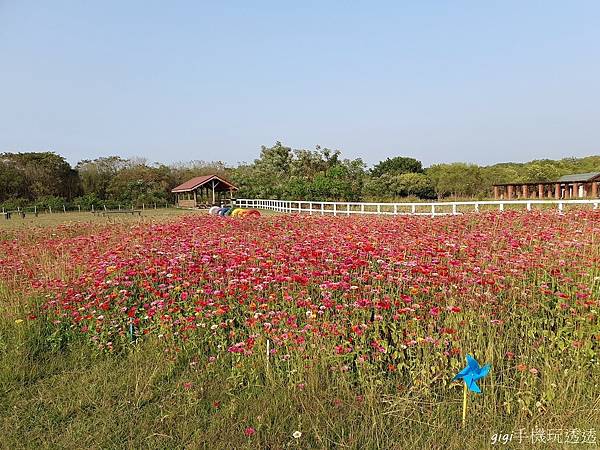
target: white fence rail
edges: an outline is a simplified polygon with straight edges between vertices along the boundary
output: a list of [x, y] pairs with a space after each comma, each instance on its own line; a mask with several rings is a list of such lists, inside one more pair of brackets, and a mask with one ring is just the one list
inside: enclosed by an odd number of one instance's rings
[[236, 199], [236, 206], [244, 208], [253, 208], [288, 213], [307, 213], [311, 215], [323, 215], [330, 214], [335, 216], [342, 215], [366, 214], [385, 215], [424, 215], [428, 216], [455, 215], [471, 212], [497, 210], [501, 211], [521, 209], [530, 211], [534, 209], [551, 208], [561, 212], [571, 205], [576, 205], [598, 209], [600, 203], [600, 199], [530, 200], [469, 201], [450, 202], [410, 203], [377, 203], [298, 201], [258, 199]]

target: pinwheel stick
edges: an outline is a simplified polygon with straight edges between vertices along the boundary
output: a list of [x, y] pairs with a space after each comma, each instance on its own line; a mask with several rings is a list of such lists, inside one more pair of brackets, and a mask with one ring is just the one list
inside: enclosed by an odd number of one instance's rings
[[462, 423], [463, 427], [465, 426], [466, 422], [467, 402], [467, 395], [468, 391], [467, 384], [463, 383], [464, 388], [463, 391], [463, 402], [462, 419]]

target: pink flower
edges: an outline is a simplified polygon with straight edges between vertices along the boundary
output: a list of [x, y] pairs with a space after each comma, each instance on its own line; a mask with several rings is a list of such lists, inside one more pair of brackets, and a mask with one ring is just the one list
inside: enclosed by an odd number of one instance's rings
[[437, 317], [439, 316], [441, 309], [438, 307], [434, 307], [430, 308], [429, 312], [432, 316]]
[[256, 432], [256, 430], [252, 427], [248, 427], [244, 430], [244, 434], [249, 437], [254, 435]]

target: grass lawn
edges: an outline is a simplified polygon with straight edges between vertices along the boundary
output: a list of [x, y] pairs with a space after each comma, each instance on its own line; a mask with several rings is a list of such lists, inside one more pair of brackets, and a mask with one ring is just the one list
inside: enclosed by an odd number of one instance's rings
[[148, 209], [142, 212], [141, 216], [128, 214], [114, 214], [106, 216], [89, 212], [41, 213], [36, 217], [33, 213], [27, 213], [24, 219], [14, 212], [12, 218], [7, 220], [0, 216], [0, 230], [13, 229], [25, 229], [31, 227], [52, 227], [67, 223], [86, 223], [96, 225], [119, 223], [148, 223], [153, 221], [168, 220], [186, 214], [206, 214], [207, 210], [187, 210], [172, 208], [160, 208], [156, 209]]

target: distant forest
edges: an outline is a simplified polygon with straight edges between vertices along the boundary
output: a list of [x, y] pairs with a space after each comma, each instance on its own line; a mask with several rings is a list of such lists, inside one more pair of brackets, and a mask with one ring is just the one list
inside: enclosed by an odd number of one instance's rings
[[278, 142], [270, 147], [262, 147], [259, 157], [252, 162], [231, 167], [221, 162], [196, 161], [167, 165], [138, 158], [128, 159], [112, 156], [80, 161], [74, 168], [61, 156], [52, 152], [0, 153], [0, 205], [7, 209], [30, 206], [62, 208], [64, 204], [88, 209], [95, 205], [172, 203], [171, 189], [192, 177], [214, 173], [225, 177], [240, 188], [238, 197], [259, 198], [277, 198], [295, 200], [370, 201], [388, 201], [401, 199], [466, 198], [482, 199], [491, 197], [493, 183], [550, 181], [566, 174], [584, 172], [600, 171], [600, 156], [554, 160], [536, 160], [525, 163], [503, 163], [487, 166], [465, 163], [435, 164], [425, 169], [417, 159], [401, 156], [385, 159], [369, 169], [361, 159], [345, 159], [340, 151], [318, 147], [313, 150], [293, 149]]

